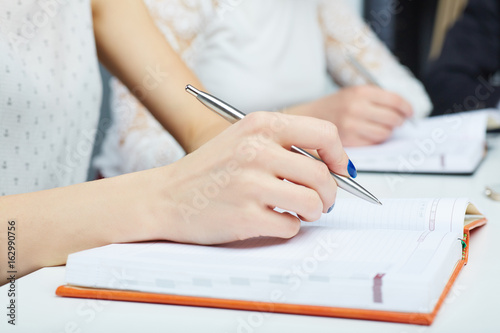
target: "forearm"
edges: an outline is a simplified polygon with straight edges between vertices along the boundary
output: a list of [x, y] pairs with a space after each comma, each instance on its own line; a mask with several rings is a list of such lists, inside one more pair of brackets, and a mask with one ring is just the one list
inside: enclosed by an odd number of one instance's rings
[[[169, 166], [63, 188], [0, 198], [0, 221], [15, 220], [17, 227], [17, 272], [23, 275], [41, 267], [64, 264], [69, 253], [112, 243], [163, 239], [179, 242], [206, 244], [217, 244], [261, 236], [290, 238], [298, 232], [301, 222], [292, 214], [276, 212], [273, 208], [278, 207], [294, 212], [306, 221], [313, 221], [331, 209], [336, 193], [336, 184], [329, 171], [347, 176], [348, 158], [342, 148], [336, 128], [331, 123], [308, 117], [283, 116], [277, 113], [256, 112], [249, 115], [191, 154]], [[307, 149], [316, 149], [324, 163], [292, 152], [288, 149], [293, 143]], [[7, 225], [0, 229], [0, 238], [2, 246], [7, 238]], [[1, 268], [6, 266], [8, 256], [0, 255]]]
[[16, 231], [16, 269], [19, 277], [42, 267], [65, 264], [68, 254], [86, 249], [117, 242], [128, 242], [155, 239], [155, 228], [153, 228], [149, 202], [145, 200], [144, 189], [148, 189], [148, 193], [153, 194], [158, 186], [153, 183], [152, 178], [139, 173], [97, 181], [32, 193], [0, 197], [0, 233], [2, 247], [0, 259], [0, 267], [7, 267], [6, 243], [8, 221], [15, 221]]
[[99, 58], [105, 66], [129, 88], [159, 121], [178, 141], [188, 153], [194, 150], [228, 126], [224, 120], [213, 114], [191, 96], [184, 92], [185, 85], [189, 83], [201, 88], [201, 84], [165, 40], [154, 24], [144, 4], [139, 0], [93, 0], [94, 29]]

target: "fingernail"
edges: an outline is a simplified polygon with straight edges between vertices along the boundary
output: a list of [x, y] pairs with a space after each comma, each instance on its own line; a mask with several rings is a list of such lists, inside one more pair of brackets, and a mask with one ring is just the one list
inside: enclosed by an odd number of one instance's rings
[[357, 171], [354, 165], [351, 160], [349, 160], [348, 165], [348, 171], [349, 175], [353, 178], [356, 178], [357, 176]]
[[335, 203], [328, 209], [327, 213], [330, 213], [333, 209], [335, 205]]

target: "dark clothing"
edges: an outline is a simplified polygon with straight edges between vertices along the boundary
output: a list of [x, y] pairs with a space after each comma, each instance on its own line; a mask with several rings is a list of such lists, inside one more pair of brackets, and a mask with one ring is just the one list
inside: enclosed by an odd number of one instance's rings
[[488, 81], [500, 68], [500, 0], [470, 0], [462, 16], [448, 32], [439, 58], [430, 64], [424, 77], [424, 83], [434, 105], [433, 115], [449, 113], [497, 106], [500, 99], [500, 87], [492, 86]]

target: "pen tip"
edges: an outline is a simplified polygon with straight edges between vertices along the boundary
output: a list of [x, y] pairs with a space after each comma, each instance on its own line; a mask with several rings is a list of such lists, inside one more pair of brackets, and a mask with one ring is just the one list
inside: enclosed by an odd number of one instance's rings
[[198, 90], [189, 84], [187, 84], [185, 88], [186, 91], [196, 97], [198, 94]]

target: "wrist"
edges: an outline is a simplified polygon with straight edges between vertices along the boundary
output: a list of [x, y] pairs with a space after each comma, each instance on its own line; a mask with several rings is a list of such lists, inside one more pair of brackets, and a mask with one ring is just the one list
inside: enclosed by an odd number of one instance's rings
[[186, 153], [190, 153], [194, 151], [215, 137], [222, 132], [231, 125], [231, 124], [224, 119], [219, 117], [208, 124], [203, 124], [203, 128], [198, 130], [194, 132], [190, 141], [186, 146]]
[[183, 219], [181, 205], [176, 196], [180, 190], [189, 180], [185, 169], [179, 167], [179, 163], [175, 163], [169, 165], [133, 174], [135, 176], [128, 188], [134, 192], [137, 198], [130, 200], [135, 207], [131, 212], [132, 220], [132, 226], [131, 230], [136, 238], [130, 241], [166, 240], [182, 242], [189, 242], [188, 227]]
[[170, 194], [175, 190], [172, 183], [173, 178], [172, 171], [173, 168], [169, 165], [168, 166], [161, 167], [125, 175], [126, 178], [120, 181], [123, 191], [120, 196], [121, 202], [117, 207], [118, 210], [123, 210], [126, 214], [118, 213], [126, 222], [126, 229], [122, 239], [117, 242], [132, 242], [165, 239], [174, 240], [176, 236], [175, 233], [175, 205]]

